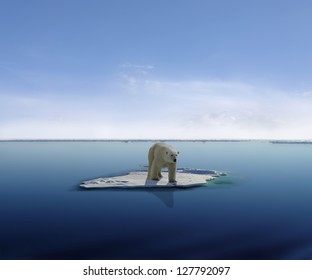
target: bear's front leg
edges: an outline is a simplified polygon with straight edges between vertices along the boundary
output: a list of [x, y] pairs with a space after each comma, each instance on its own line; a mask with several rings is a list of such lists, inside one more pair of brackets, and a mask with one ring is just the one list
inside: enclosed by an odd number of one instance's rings
[[153, 180], [157, 180], [158, 181], [160, 179], [158, 175], [160, 171], [156, 163], [153, 161], [151, 168], [151, 178], [149, 179]]
[[178, 182], [176, 180], [176, 164], [169, 164], [168, 169], [168, 175], [169, 179], [168, 177], [170, 183], [174, 183]]

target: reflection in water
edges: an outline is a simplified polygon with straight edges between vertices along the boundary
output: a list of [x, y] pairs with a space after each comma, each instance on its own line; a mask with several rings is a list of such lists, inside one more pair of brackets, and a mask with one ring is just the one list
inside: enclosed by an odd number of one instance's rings
[[174, 204], [174, 190], [148, 190], [145, 192], [147, 192], [155, 196], [161, 200], [167, 207], [172, 208], [173, 208]]

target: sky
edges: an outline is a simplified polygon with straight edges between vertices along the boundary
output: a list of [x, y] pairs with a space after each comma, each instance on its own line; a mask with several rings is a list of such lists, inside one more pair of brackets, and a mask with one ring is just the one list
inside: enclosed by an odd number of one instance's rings
[[2, 0], [0, 11], [0, 139], [152, 139], [312, 139], [312, 38], [311, 34], [312, 18], [312, 2], [301, 0], [293, 1], [281, 0], [91, 0]]

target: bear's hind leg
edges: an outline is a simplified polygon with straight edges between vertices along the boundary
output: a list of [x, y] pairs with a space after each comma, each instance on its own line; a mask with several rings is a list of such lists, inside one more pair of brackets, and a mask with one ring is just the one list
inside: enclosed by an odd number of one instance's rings
[[148, 157], [148, 172], [147, 179], [152, 179], [152, 166], [154, 158], [154, 156], [152, 148], [149, 150]]
[[151, 164], [149, 164], [148, 167], [148, 172], [147, 179], [151, 179]]

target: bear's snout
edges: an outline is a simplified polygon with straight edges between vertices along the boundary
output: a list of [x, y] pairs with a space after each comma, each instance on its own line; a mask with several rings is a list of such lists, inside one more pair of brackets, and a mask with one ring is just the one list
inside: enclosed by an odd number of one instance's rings
[[175, 162], [176, 162], [176, 159], [172, 160]]

